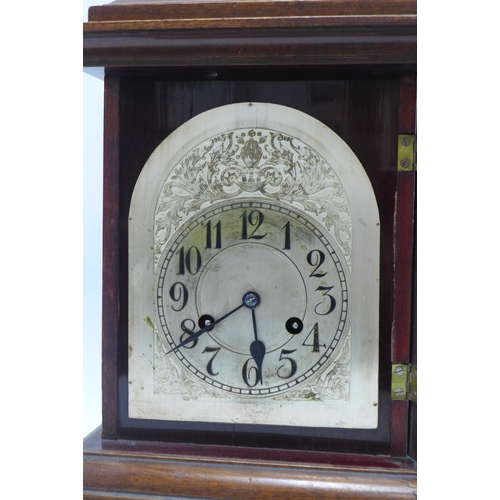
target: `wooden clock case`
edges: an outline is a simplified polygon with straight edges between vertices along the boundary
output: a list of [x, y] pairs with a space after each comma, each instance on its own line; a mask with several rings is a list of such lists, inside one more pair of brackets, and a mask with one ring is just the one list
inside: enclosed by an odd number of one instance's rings
[[[84, 24], [84, 67], [105, 69], [104, 139], [103, 274], [103, 425], [84, 441], [84, 498], [321, 498], [413, 498], [416, 486], [416, 403], [392, 398], [391, 375], [394, 364], [416, 364], [414, 279], [415, 201], [415, 165], [399, 165], [398, 146], [402, 134], [414, 136], [416, 112], [416, 2], [407, 0], [362, 2], [322, 0], [308, 1], [174, 1], [165, 2], [121, 0], [89, 10], [89, 22]], [[373, 430], [289, 428], [258, 428], [242, 425], [229, 432], [227, 425], [166, 423], [128, 419], [127, 406], [127, 218], [133, 188], [143, 165], [159, 143], [180, 125], [203, 111], [227, 104], [252, 101], [280, 104], [306, 112], [331, 128], [350, 146], [368, 172], [379, 206], [381, 226], [380, 298], [379, 427]]]

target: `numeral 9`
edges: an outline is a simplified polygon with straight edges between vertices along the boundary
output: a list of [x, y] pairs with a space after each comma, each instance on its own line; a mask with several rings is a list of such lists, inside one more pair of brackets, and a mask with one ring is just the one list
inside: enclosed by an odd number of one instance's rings
[[169, 291], [170, 298], [175, 302], [180, 304], [180, 307], [176, 307], [172, 306], [173, 311], [180, 311], [184, 308], [187, 303], [189, 294], [187, 288], [183, 283], [179, 282], [175, 282], [171, 287]]

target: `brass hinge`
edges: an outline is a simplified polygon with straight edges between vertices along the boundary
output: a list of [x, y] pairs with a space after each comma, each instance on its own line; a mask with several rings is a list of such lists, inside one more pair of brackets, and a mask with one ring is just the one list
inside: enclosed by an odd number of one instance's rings
[[415, 365], [407, 364], [392, 364], [392, 377], [391, 396], [393, 400], [409, 400], [417, 403], [417, 368]]
[[398, 171], [416, 171], [417, 167], [417, 144], [416, 135], [408, 134], [398, 134]]

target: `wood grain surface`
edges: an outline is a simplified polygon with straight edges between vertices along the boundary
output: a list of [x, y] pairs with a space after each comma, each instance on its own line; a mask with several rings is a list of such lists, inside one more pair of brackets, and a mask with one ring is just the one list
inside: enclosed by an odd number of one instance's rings
[[106, 450], [95, 445], [95, 435], [84, 451], [83, 481], [84, 499], [133, 499], [137, 500], [177, 498], [282, 500], [327, 499], [337, 500], [359, 499], [416, 499], [416, 473], [414, 469], [400, 467], [395, 469], [379, 467], [345, 467], [333, 465], [316, 465], [254, 459], [216, 458], [191, 455], [176, 455], [148, 452], [144, 450], [127, 452], [110, 449]]
[[407, 70], [416, 67], [416, 2], [412, 0], [380, 0], [361, 2], [355, 0], [275, 1], [228, 1], [210, 2], [197, 0], [192, 2], [181, 1], [167, 2], [118, 2], [89, 8], [89, 21], [83, 25], [83, 66], [126, 67], [253, 66], [292, 65], [356, 64], [387, 65], [394, 67], [404, 64]]
[[[398, 171], [394, 223], [394, 239], [395, 243], [394, 258], [394, 307], [392, 327], [391, 357], [392, 363], [409, 363], [412, 331], [412, 302], [415, 298], [413, 294], [414, 232], [415, 188], [416, 171]], [[416, 119], [416, 76], [405, 76], [401, 81], [400, 92], [399, 121], [398, 130], [400, 134], [414, 134]], [[407, 453], [408, 437], [409, 401], [392, 401], [391, 455], [400, 456]]]

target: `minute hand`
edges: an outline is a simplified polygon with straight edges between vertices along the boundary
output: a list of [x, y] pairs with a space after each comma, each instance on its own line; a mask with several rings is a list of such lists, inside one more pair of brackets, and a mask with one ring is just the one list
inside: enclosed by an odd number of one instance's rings
[[234, 313], [246, 304], [242, 303], [234, 309], [215, 321], [209, 324], [200, 330], [190, 335], [183, 341], [167, 352], [166, 355], [186, 345], [187, 344], [192, 342], [198, 338], [203, 334], [209, 330], [210, 330], [216, 325]]

